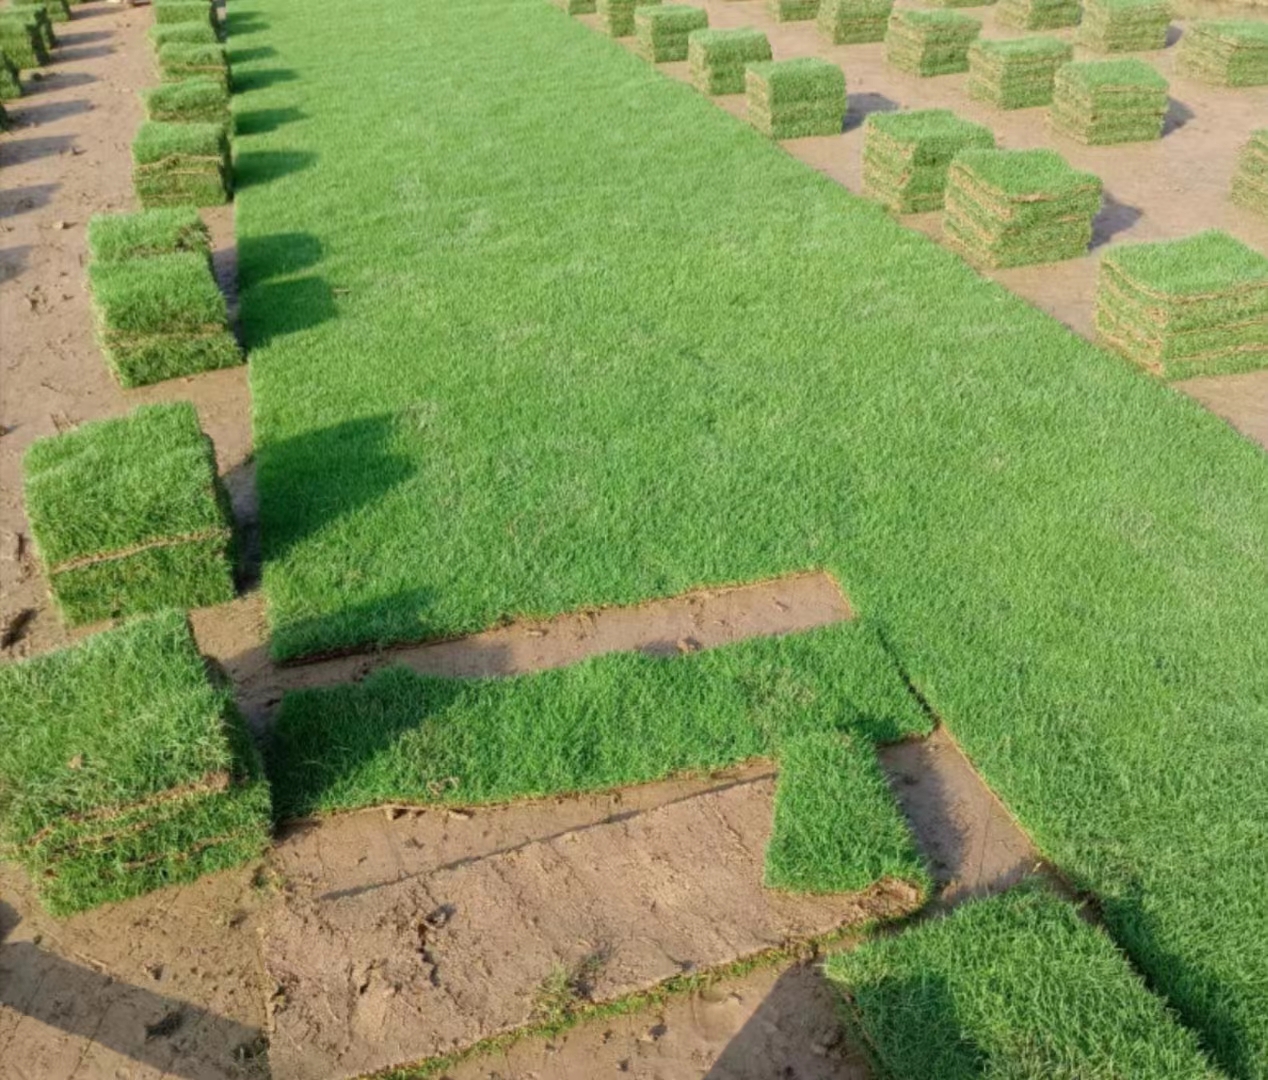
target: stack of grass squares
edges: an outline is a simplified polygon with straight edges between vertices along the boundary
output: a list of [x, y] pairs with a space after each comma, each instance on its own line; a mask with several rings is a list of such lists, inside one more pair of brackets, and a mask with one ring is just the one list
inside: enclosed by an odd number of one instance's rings
[[187, 45], [217, 45], [220, 40], [216, 27], [204, 20], [193, 20], [184, 22], [157, 23], [150, 28], [149, 35], [152, 46], [157, 50], [161, 50], [163, 46], [172, 44]]
[[198, 77], [176, 82], [162, 84], [142, 92], [148, 120], [169, 123], [191, 123], [214, 124], [227, 131], [231, 122], [230, 97], [224, 85], [213, 79]]
[[1102, 185], [1099, 177], [1073, 169], [1059, 154], [1050, 150], [966, 150], [957, 155], [949, 170], [946, 190], [944, 227], [947, 240], [976, 266], [1007, 267], [1059, 261], [1084, 255], [1092, 239], [1092, 223], [1101, 206]]
[[847, 106], [845, 75], [838, 65], [812, 56], [788, 60], [757, 63], [749, 66], [746, 72], [746, 113], [748, 121], [762, 133], [776, 139], [836, 135], [841, 133]]
[[20, 97], [23, 91], [18, 70], [4, 54], [0, 51], [0, 102], [11, 100]]
[[767, 10], [777, 22], [806, 21], [813, 20], [817, 17], [820, 4], [820, 0], [767, 0]]
[[685, 61], [688, 56], [688, 41], [690, 33], [708, 27], [708, 13], [702, 8], [676, 4], [662, 4], [636, 8], [635, 19], [636, 51], [643, 57], [654, 63]]
[[933, 76], [967, 71], [968, 65], [968, 50], [981, 31], [980, 20], [952, 11], [899, 10], [893, 13], [890, 19], [885, 40], [887, 61], [898, 70], [921, 76]]
[[163, 45], [157, 50], [161, 77], [166, 82], [173, 82], [195, 77], [212, 79], [222, 84], [227, 91], [230, 85], [230, 72], [225, 48], [219, 44], [193, 44], [172, 43]]
[[211, 0], [152, 0], [153, 18], [155, 26], [194, 23], [204, 23], [214, 28], [218, 28], [218, 22], [215, 8]]
[[1078, 36], [1078, 44], [1099, 52], [1148, 51], [1165, 49], [1168, 28], [1173, 17], [1169, 0], [1085, 0], [1083, 15]]
[[11, 0], [11, 9], [16, 10], [27, 8], [37, 8], [44, 11], [51, 22], [68, 22], [71, 17], [70, 6], [67, 0]]
[[1023, 30], [1048, 30], [1075, 26], [1079, 24], [1082, 14], [1081, 0], [1001, 0], [996, 16], [998, 25]]
[[212, 273], [207, 232], [192, 206], [94, 218], [89, 229], [90, 268], [89, 279], [101, 347], [121, 386], [134, 387], [241, 363], [241, 352], [228, 327], [226, 303]]
[[662, 0], [597, 0], [596, 8], [602, 27], [606, 33], [615, 38], [632, 36], [635, 32], [635, 8], [659, 5]]
[[821, 0], [817, 17], [817, 27], [822, 36], [834, 44], [849, 44], [879, 42], [884, 40], [887, 30], [888, 22], [893, 10], [893, 0]]
[[863, 159], [863, 179], [866, 193], [897, 213], [929, 212], [942, 208], [949, 167], [955, 156], [964, 149], [992, 149], [996, 143], [990, 128], [962, 119], [946, 108], [872, 114], [866, 120]]
[[688, 57], [692, 82], [698, 90], [711, 95], [736, 94], [746, 92], [746, 69], [749, 64], [770, 61], [773, 55], [766, 34], [752, 27], [720, 30], [709, 29], [696, 31], [690, 34]]
[[1086, 145], [1104, 145], [1160, 139], [1168, 106], [1169, 83], [1150, 65], [1133, 57], [1111, 60], [1069, 63], [1059, 68], [1054, 81], [1054, 94], [1049, 116], [1054, 129]]
[[1212, 84], [1235, 87], [1268, 85], [1268, 23], [1249, 20], [1199, 20], [1186, 29], [1179, 52], [1178, 65], [1182, 72]]
[[1232, 187], [1232, 197], [1236, 203], [1268, 217], [1268, 128], [1253, 133], [1249, 141], [1240, 153]]
[[229, 143], [225, 126], [221, 123], [197, 123], [148, 121], [141, 126], [132, 146], [134, 188], [141, 205], [146, 208], [182, 205], [209, 206], [225, 203], [230, 196], [231, 178]]
[[1179, 240], [1112, 247], [1102, 259], [1096, 306], [1096, 327], [1101, 340], [1120, 354], [1167, 378], [1268, 367], [1268, 258], [1220, 230], [1212, 230]]
[[26, 868], [46, 908], [59, 917], [241, 864], [260, 855], [268, 844], [271, 812], [269, 791], [258, 756], [227, 689], [213, 685], [182, 613], [164, 612], [97, 634], [76, 647], [0, 668], [0, 847]]
[[[49, 26], [47, 15], [37, 9], [10, 9], [0, 13], [0, 52], [17, 71], [35, 69], [49, 62], [49, 50], [53, 47], [42, 27]], [[43, 21], [36, 15], [43, 15]]]
[[970, 96], [1006, 110], [1048, 105], [1052, 100], [1055, 75], [1058, 68], [1072, 60], [1073, 47], [1055, 37], [1033, 36], [1015, 39], [975, 41], [969, 52], [969, 77], [967, 89]]

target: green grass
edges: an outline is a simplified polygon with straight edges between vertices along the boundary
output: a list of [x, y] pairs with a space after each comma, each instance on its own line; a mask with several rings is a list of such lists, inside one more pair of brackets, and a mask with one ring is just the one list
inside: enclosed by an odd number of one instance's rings
[[827, 960], [827, 975], [846, 995], [847, 1011], [883, 1076], [898, 1080], [968, 1080], [987, 1076], [1001, 1080], [1071, 1080], [1147, 1078], [1154, 1080], [1214, 1080], [1219, 1075], [1199, 1049], [1194, 1038], [1149, 990], [1102, 931], [1084, 922], [1072, 906], [1034, 883], [994, 898], [970, 902], [954, 912], [893, 937], [876, 939]]
[[159, 65], [162, 81], [175, 82], [197, 77], [213, 79], [228, 88], [230, 84], [230, 74], [226, 51], [223, 45], [206, 45], [175, 43], [167, 43], [158, 48]]
[[277, 55], [237, 61], [244, 111], [294, 110], [295, 120], [238, 138], [240, 278], [251, 371], [267, 599], [278, 654], [463, 633], [509, 617], [621, 603], [822, 565], [837, 576], [859, 609], [880, 620], [915, 682], [1039, 845], [1080, 886], [1098, 892], [1111, 931], [1236, 1076], [1268, 1076], [1268, 848], [1262, 837], [1268, 814], [1268, 474], [1264, 454], [1217, 418], [973, 272], [963, 261], [798, 162], [742, 123], [591, 29], [536, 0], [370, 0], [313, 14], [303, 0], [234, 0], [229, 27], [234, 49], [274, 48]]
[[198, 252], [210, 257], [210, 233], [196, 209], [189, 206], [115, 214], [98, 214], [90, 220], [87, 232], [87, 241], [90, 257], [94, 262], [114, 263], [142, 257], [183, 252]]
[[183, 22], [157, 23], [150, 28], [148, 35], [152, 45], [157, 49], [169, 44], [192, 45], [215, 45], [220, 41], [216, 28], [205, 19]]
[[210, 27], [216, 24], [215, 9], [208, 0], [153, 0], [152, 6], [155, 25], [183, 24], [195, 21], [204, 22]]
[[132, 144], [134, 189], [142, 206], [149, 207], [184, 205], [207, 206], [222, 204], [228, 200], [231, 187], [228, 138], [225, 127], [219, 123], [165, 122], [150, 120], [142, 124]]
[[142, 92], [148, 120], [162, 122], [201, 123], [215, 124], [227, 129], [231, 121], [229, 94], [222, 83], [205, 77], [193, 77], [179, 82], [165, 83]]
[[183, 614], [169, 611], [102, 632], [71, 649], [0, 667], [0, 840], [29, 871], [45, 905], [56, 914], [65, 914], [193, 878], [258, 855], [268, 841], [269, 795], [260, 764], [227, 690], [212, 686]]

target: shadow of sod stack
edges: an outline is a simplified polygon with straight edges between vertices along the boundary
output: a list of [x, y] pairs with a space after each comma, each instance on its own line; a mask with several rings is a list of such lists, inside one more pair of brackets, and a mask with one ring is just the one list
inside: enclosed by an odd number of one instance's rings
[[1188, 27], [1178, 52], [1177, 69], [1187, 75], [1215, 85], [1241, 87], [1268, 85], [1268, 23], [1249, 20], [1200, 20]]

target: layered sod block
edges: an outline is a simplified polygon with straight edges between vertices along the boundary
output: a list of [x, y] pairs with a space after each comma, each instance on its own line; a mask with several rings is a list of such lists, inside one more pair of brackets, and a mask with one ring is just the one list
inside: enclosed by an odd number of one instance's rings
[[157, 23], [151, 27], [148, 33], [151, 44], [156, 50], [160, 50], [163, 46], [172, 44], [191, 45], [215, 45], [219, 43], [219, 35], [217, 29], [204, 19], [175, 23]]
[[1100, 342], [1155, 373], [1171, 379], [1268, 367], [1268, 258], [1222, 231], [1210, 230], [1180, 240], [1112, 246], [1101, 260], [1095, 320]]
[[34, 443], [25, 456], [25, 496], [32, 532], [52, 593], [66, 622], [73, 625], [169, 607], [191, 608], [225, 602], [234, 596], [231, 561], [232, 531], [226, 500], [217, 478], [212, 448], [190, 404], [178, 403], [140, 407], [124, 417], [95, 422]]
[[1239, 154], [1237, 168], [1233, 180], [1231, 194], [1234, 202], [1268, 218], [1268, 128], [1255, 132]]
[[1173, 17], [1169, 0], [1085, 0], [1083, 14], [1077, 38], [1078, 44], [1097, 52], [1151, 51], [1165, 48], [1168, 28]]
[[51, 22], [67, 22], [72, 17], [68, 0], [11, 0], [11, 9], [16, 10], [27, 8], [37, 8], [44, 11]]
[[893, 10], [893, 0], [820, 0], [816, 22], [819, 32], [825, 39], [834, 44], [870, 43], [883, 41], [887, 32], [888, 22]]
[[1077, 26], [1081, 20], [1082, 8], [1081, 0], [1000, 0], [996, 13], [996, 20], [1000, 26], [1023, 30], [1049, 30]]
[[226, 203], [230, 197], [231, 173], [228, 136], [223, 125], [212, 123], [178, 123], [147, 121], [140, 128], [132, 146], [134, 190], [142, 207], [181, 205], [209, 206]]
[[212, 685], [183, 613], [170, 611], [134, 620], [93, 636], [71, 649], [0, 667], [0, 843], [29, 873], [47, 910], [63, 916], [235, 866], [260, 855], [270, 839], [270, 797], [261, 764], [227, 688]]
[[242, 363], [242, 354], [228, 326], [226, 304], [205, 253], [184, 252], [113, 263], [93, 264], [88, 270], [99, 343], [111, 368], [122, 387], [134, 387]]
[[885, 41], [887, 63], [899, 70], [923, 77], [962, 72], [968, 69], [968, 50], [981, 31], [981, 21], [956, 12], [949, 11], [895, 10], [889, 20]]
[[550, 0], [554, 5], [570, 15], [591, 14], [597, 12], [597, 0]]
[[1222, 1076], [1160, 997], [1152, 993], [1103, 930], [1084, 921], [1074, 907], [1037, 884], [1026, 883], [1003, 895], [968, 902], [951, 913], [893, 935], [873, 938], [856, 949], [835, 954], [827, 961], [826, 974], [845, 1000], [847, 1023], [859, 1036], [883, 1075], [898, 1080], [972, 1080], [982, 1077], [1148, 1078], [1155, 1080], [1218, 1080]]
[[23, 92], [18, 69], [3, 52], [0, 52], [0, 102], [12, 100], [21, 96]]
[[688, 36], [694, 31], [708, 27], [708, 15], [704, 9], [681, 4], [660, 4], [648, 7], [639, 7], [635, 13], [636, 52], [653, 63], [684, 61], [688, 58]]
[[36, 19], [28, 11], [0, 13], [0, 53], [18, 71], [35, 69], [49, 62], [49, 54]]
[[746, 118], [757, 130], [775, 139], [837, 135], [841, 134], [847, 107], [846, 82], [844, 73], [838, 65], [818, 58], [806, 57], [750, 65], [746, 71]]
[[944, 232], [951, 245], [977, 266], [1006, 267], [1060, 261], [1085, 254], [1092, 238], [1092, 223], [1101, 206], [1102, 182], [1095, 175], [1073, 169], [1057, 152], [1045, 149], [1021, 150], [964, 150], [951, 162], [946, 188]]
[[767, 12], [778, 22], [807, 21], [814, 20], [818, 15], [820, 0], [766, 0]]
[[40, 53], [45, 58], [40, 62], [47, 63], [51, 53], [58, 43], [51, 18], [46, 10], [41, 6], [28, 6], [19, 8], [12, 7], [0, 11], [0, 24], [10, 23], [16, 26], [34, 27], [34, 31]]
[[210, 232], [194, 207], [177, 207], [145, 210], [133, 213], [95, 215], [89, 222], [87, 240], [90, 257], [94, 263], [117, 263], [139, 258], [183, 252], [195, 252], [210, 258]]
[[1178, 51], [1177, 68], [1182, 73], [1211, 84], [1235, 87], [1268, 85], [1268, 22], [1241, 20], [1198, 20], [1187, 27]]
[[602, 29], [610, 36], [616, 38], [632, 36], [635, 32], [635, 9], [639, 7], [655, 6], [660, 4], [662, 0], [597, 0], [596, 8]]
[[1058, 68], [1073, 59], [1073, 46], [1053, 37], [1034, 36], [1016, 39], [978, 40], [969, 49], [969, 77], [967, 88], [970, 97], [1007, 110], [1047, 105], [1052, 101], [1055, 75]]
[[222, 45], [194, 45], [174, 43], [164, 45], [157, 51], [161, 77], [164, 82], [176, 82], [196, 77], [208, 78], [217, 81], [229, 90], [231, 78], [227, 54]]
[[209, 0], [153, 0], [152, 6], [154, 23], [158, 25], [183, 24], [193, 22], [202, 22], [213, 28], [218, 26], [215, 7]]
[[696, 31], [690, 34], [688, 56], [692, 84], [703, 93], [710, 95], [736, 94], [746, 92], [745, 70], [749, 64], [771, 61], [772, 57], [771, 47], [765, 33], [757, 29], [745, 27], [730, 29], [709, 29]]
[[214, 124], [227, 131], [232, 121], [229, 93], [222, 82], [204, 77], [194, 77], [178, 82], [164, 83], [141, 92], [149, 121], [175, 123]]
[[962, 119], [946, 108], [870, 114], [866, 120], [863, 159], [863, 179], [866, 194], [897, 213], [927, 212], [942, 209], [948, 169], [956, 154], [965, 149], [992, 149], [995, 145], [994, 133], [985, 126]]
[[1059, 68], [1054, 79], [1054, 92], [1048, 118], [1053, 129], [1086, 145], [1106, 145], [1160, 139], [1168, 107], [1168, 82], [1149, 63], [1133, 58], [1111, 60], [1069, 63]]

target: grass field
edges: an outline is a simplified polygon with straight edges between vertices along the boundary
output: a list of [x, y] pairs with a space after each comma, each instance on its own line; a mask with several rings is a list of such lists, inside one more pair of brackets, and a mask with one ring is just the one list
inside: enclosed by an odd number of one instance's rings
[[280, 656], [370, 642], [461, 633], [510, 617], [615, 602], [826, 566], [893, 642], [914, 680], [1047, 854], [1102, 899], [1109, 928], [1234, 1075], [1268, 1077], [1268, 842], [1268, 564], [1268, 474], [1263, 455], [1215, 418], [975, 275], [959, 260], [793, 160], [695, 93], [539, 0], [359, 4], [313, 17], [302, 0], [234, 0], [230, 26], [240, 115], [292, 119], [249, 127], [236, 144], [243, 323], [250, 343], [267, 596]]

